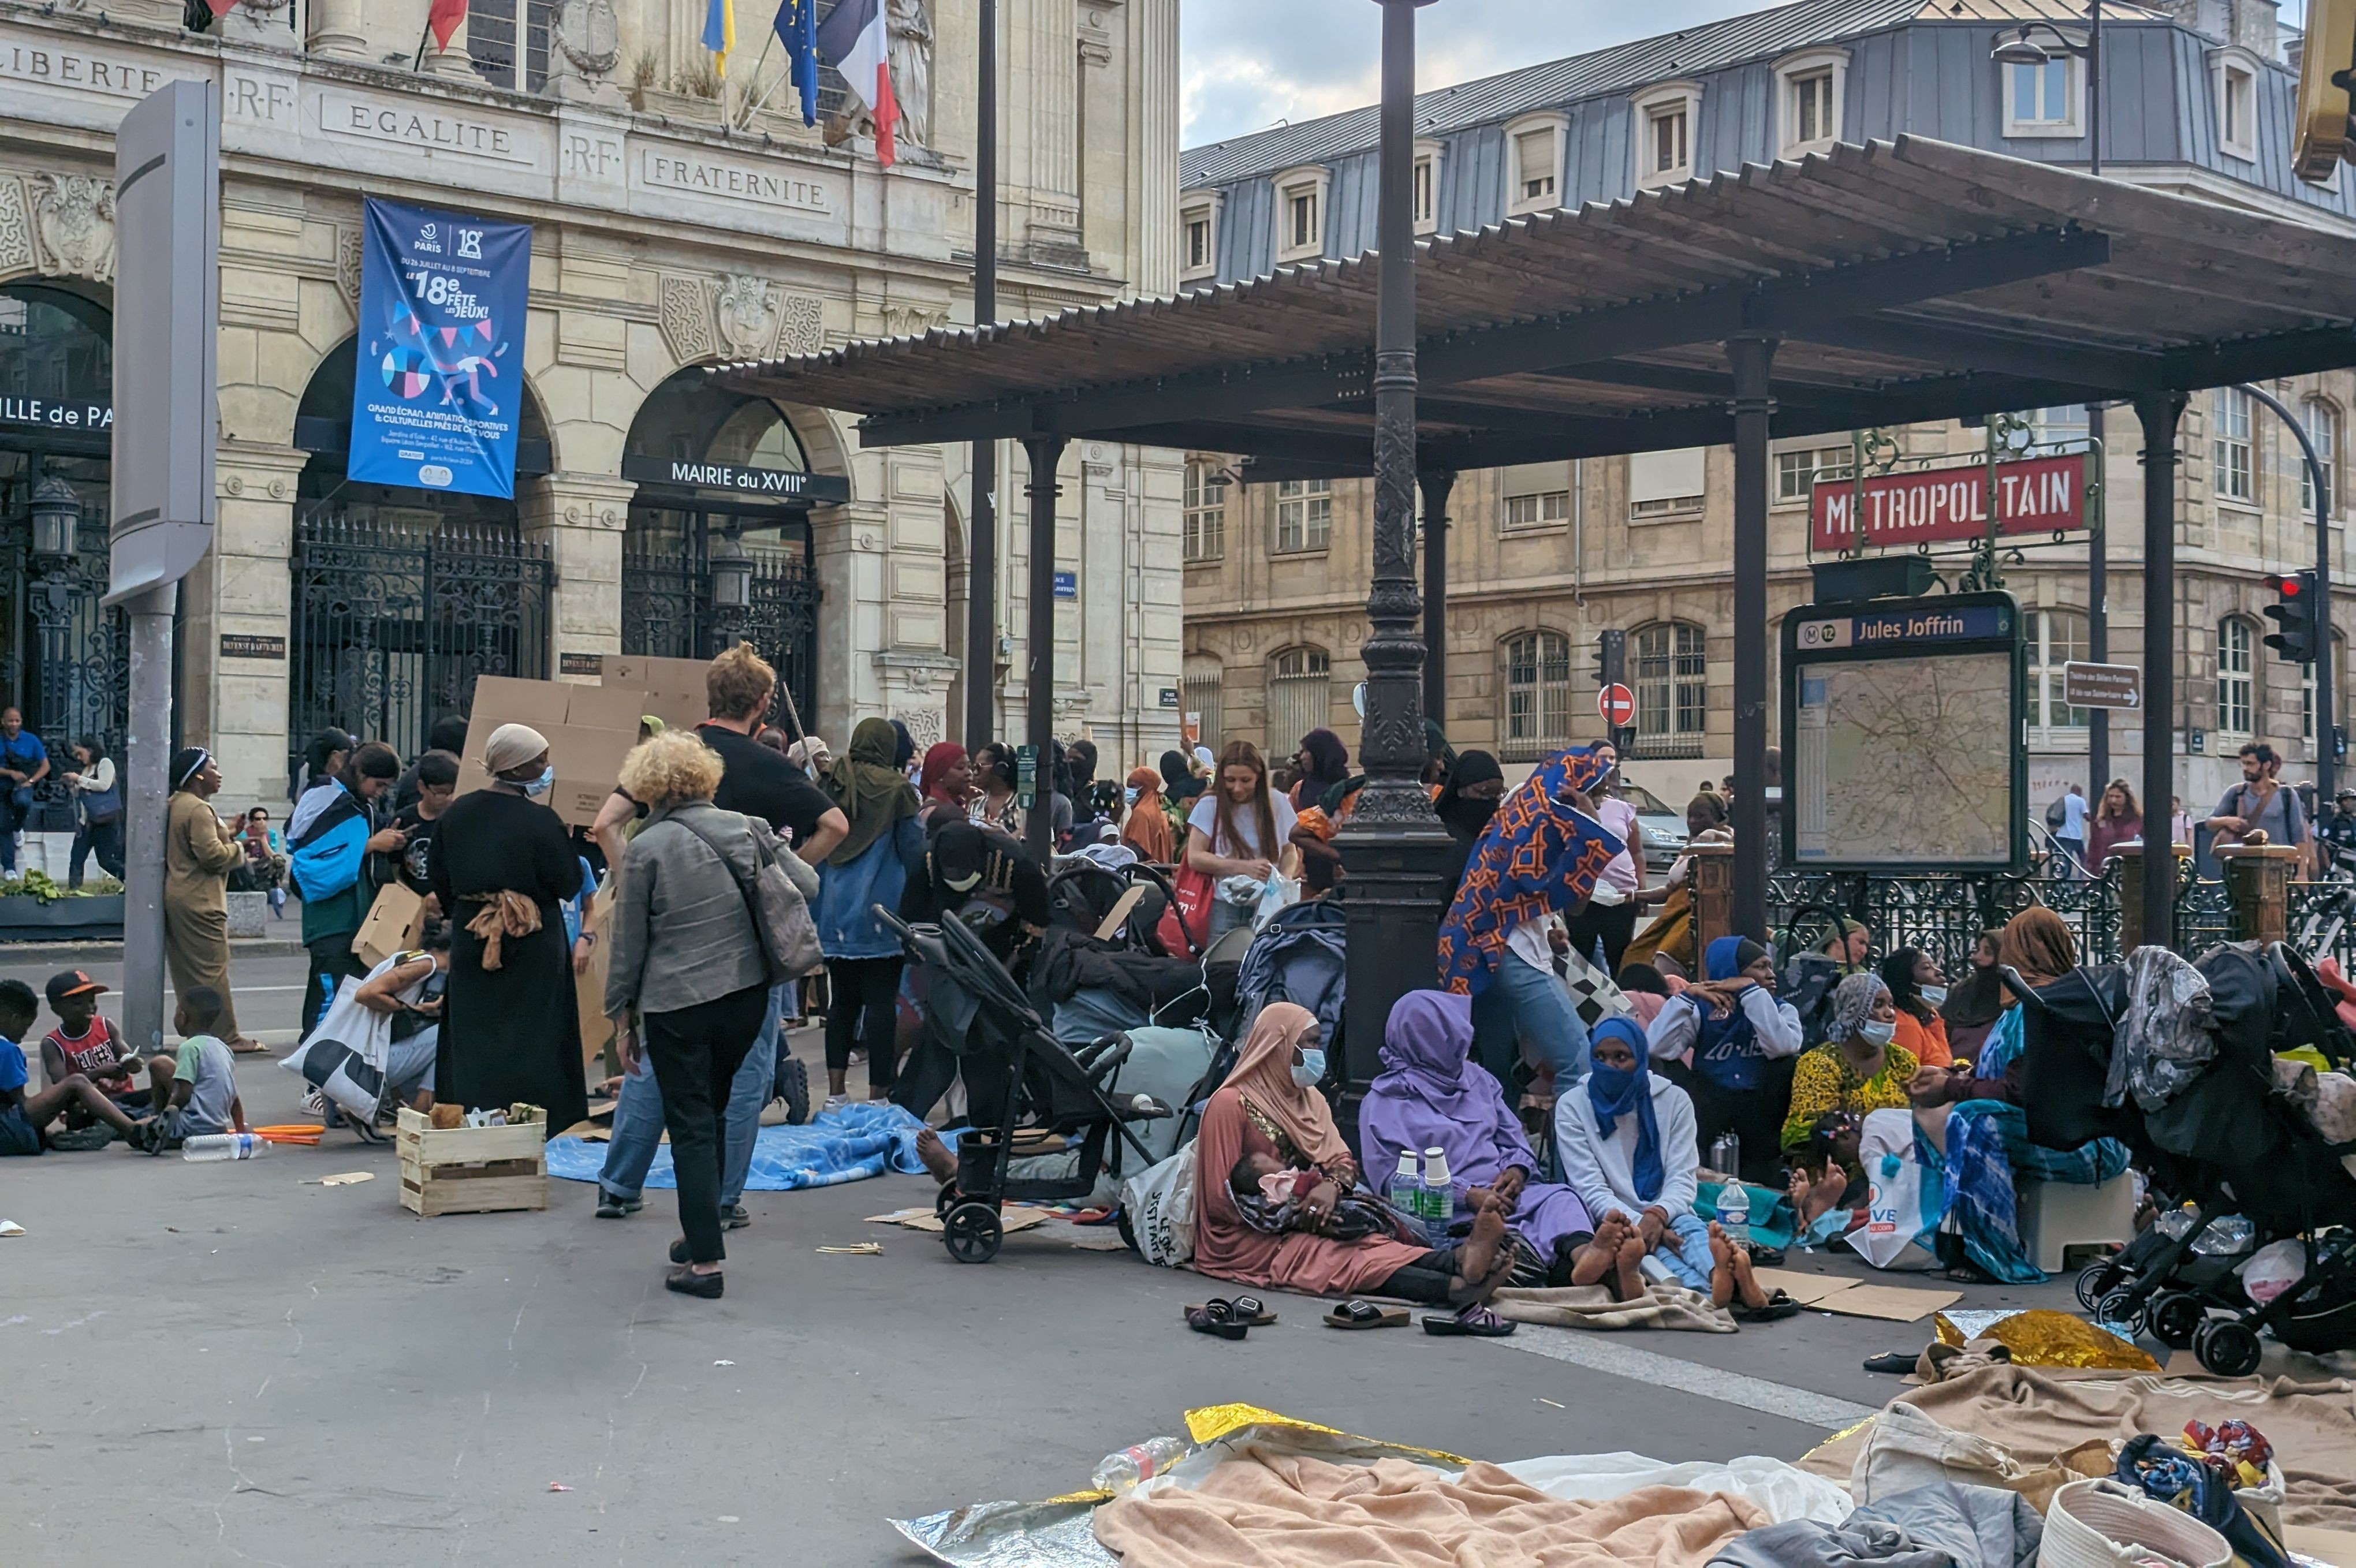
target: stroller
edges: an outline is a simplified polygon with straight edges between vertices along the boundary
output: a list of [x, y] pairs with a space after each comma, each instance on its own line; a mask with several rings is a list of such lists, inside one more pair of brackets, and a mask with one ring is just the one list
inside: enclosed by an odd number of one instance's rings
[[[2075, 1281], [2080, 1302], [2101, 1318], [2145, 1329], [2172, 1349], [2190, 1348], [2205, 1370], [2221, 1376], [2246, 1376], [2261, 1363], [2263, 1329], [2295, 1349], [2320, 1353], [2356, 1344], [2356, 1180], [2340, 1160], [2348, 1147], [2330, 1143], [2279, 1086], [2275, 1053], [2310, 1045], [2344, 1070], [2356, 1048], [2306, 961], [2286, 944], [2211, 948], [2196, 965], [2210, 987], [2209, 1035], [2214, 1052], [2167, 1102], [2147, 1112], [2131, 1094], [2115, 1108], [2103, 1105], [2103, 1089], [2126, 1015], [2127, 971], [2119, 965], [2083, 971], [2034, 992], [2006, 979], [2025, 1002], [2024, 1095], [2033, 1141], [2061, 1147], [2104, 1135], [2127, 1142], [2157, 1189], [2179, 1202], [2119, 1253], [2087, 1265]], [[2244, 1290], [2239, 1269], [2261, 1245], [2294, 1240], [2307, 1264], [2296, 1285], [2261, 1304]]]
[[[1124, 1145], [1148, 1165], [1151, 1154], [1127, 1124], [1172, 1116], [1173, 1108], [1141, 1093], [1118, 1104], [1106, 1088], [1130, 1053], [1130, 1043], [1119, 1036], [1072, 1053], [1057, 1041], [1018, 984], [976, 934], [958, 920], [909, 925], [878, 904], [874, 913], [899, 935], [910, 959], [930, 969], [926, 1023], [965, 1062], [975, 1122], [957, 1138], [957, 1175], [936, 1198], [947, 1251], [959, 1263], [982, 1264], [994, 1258], [1002, 1244], [1001, 1206], [1009, 1199], [1058, 1200], [1085, 1197], [1095, 1188], [1100, 1171], [1120, 1174]], [[1073, 1174], [1034, 1179], [1012, 1176], [1018, 1133], [1077, 1141]], [[1040, 1152], [1071, 1152], [1067, 1145]]]

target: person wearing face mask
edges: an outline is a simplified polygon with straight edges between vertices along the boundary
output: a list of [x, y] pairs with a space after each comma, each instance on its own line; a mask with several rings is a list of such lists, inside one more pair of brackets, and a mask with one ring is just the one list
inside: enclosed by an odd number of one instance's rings
[[1125, 816], [1120, 842], [1133, 850], [1143, 862], [1158, 866], [1173, 865], [1176, 852], [1174, 833], [1161, 792], [1162, 775], [1153, 768], [1140, 766], [1130, 773], [1123, 792]]
[[453, 927], [451, 958], [435, 1069], [436, 1100], [467, 1109], [502, 1109], [519, 1102], [544, 1107], [551, 1130], [568, 1128], [586, 1116], [585, 1077], [573, 977], [560, 905], [582, 891], [583, 862], [562, 821], [545, 803], [555, 778], [546, 738], [528, 726], [509, 722], [491, 731], [481, 760], [490, 785], [458, 797], [440, 817], [428, 856], [427, 880]]
[[1896, 1005], [1895, 1043], [1927, 1066], [1947, 1067], [1954, 1060], [1940, 1008], [1949, 997], [1944, 976], [1936, 960], [1920, 949], [1906, 947], [1894, 951], [1883, 960], [1879, 972]]
[[1837, 1111], [1861, 1117], [1873, 1111], [1902, 1108], [1908, 1104], [1907, 1083], [1921, 1064], [1912, 1053], [1896, 1044], [1897, 1010], [1890, 988], [1878, 975], [1864, 973], [1847, 976], [1834, 992], [1827, 1040], [1802, 1055], [1794, 1073], [1790, 1102], [1782, 1134], [1782, 1147], [1790, 1152], [1804, 1147], [1818, 1119]]

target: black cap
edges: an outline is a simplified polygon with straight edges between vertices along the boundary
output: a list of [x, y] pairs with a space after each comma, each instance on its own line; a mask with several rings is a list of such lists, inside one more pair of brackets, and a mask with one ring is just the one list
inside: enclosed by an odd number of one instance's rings
[[102, 993], [108, 988], [81, 970], [76, 969], [55, 974], [47, 983], [45, 988], [47, 998], [53, 1008], [63, 999], [76, 995]]
[[989, 852], [989, 844], [980, 828], [968, 821], [952, 821], [943, 826], [934, 838], [931, 852], [932, 869], [942, 883], [954, 891], [966, 892], [977, 885], [982, 876]]

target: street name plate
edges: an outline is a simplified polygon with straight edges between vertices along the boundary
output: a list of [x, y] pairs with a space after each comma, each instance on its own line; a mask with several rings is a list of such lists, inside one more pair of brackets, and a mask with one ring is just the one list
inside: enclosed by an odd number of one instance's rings
[[2072, 661], [2064, 664], [2064, 701], [2068, 706], [2108, 709], [2136, 709], [2141, 706], [2140, 672], [2138, 667]]

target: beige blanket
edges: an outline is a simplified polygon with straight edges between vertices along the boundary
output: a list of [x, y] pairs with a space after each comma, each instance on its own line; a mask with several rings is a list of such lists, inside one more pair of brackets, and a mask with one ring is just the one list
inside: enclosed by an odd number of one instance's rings
[[1129, 1568], [1335, 1568], [1364, 1563], [1411, 1568], [1620, 1568], [1621, 1564], [1700, 1565], [1737, 1533], [1770, 1521], [1763, 1509], [1732, 1495], [1654, 1486], [1603, 1501], [1576, 1502], [1553, 1499], [1489, 1464], [1474, 1462], [1455, 1480], [1403, 1460], [1383, 1459], [1370, 1467], [1339, 1466], [1302, 1456], [1258, 1453], [1222, 1463], [1194, 1489], [1171, 1488], [1121, 1498], [1098, 1509], [1095, 1536]]
[[1497, 1315], [1511, 1321], [1591, 1329], [1652, 1328], [1720, 1333], [1736, 1333], [1738, 1327], [1730, 1313], [1692, 1290], [1655, 1283], [1645, 1296], [1623, 1303], [1613, 1301], [1603, 1285], [1530, 1289], [1503, 1289], [1496, 1293], [1491, 1305]]

